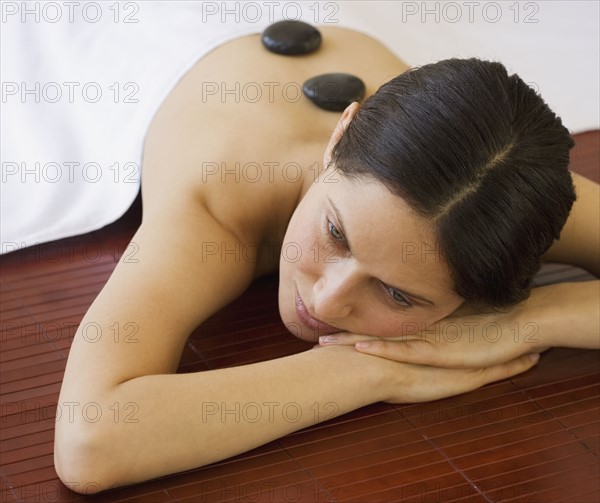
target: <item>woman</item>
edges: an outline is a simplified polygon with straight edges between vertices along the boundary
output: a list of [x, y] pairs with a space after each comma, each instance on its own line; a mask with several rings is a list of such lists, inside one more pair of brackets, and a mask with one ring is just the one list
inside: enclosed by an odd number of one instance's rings
[[[567, 168], [571, 137], [549, 110], [519, 79], [504, 76], [501, 65], [455, 61], [405, 74], [362, 106], [354, 102], [339, 116], [282, 91], [315, 75], [336, 70], [358, 75], [366, 82], [367, 96], [408, 67], [374, 39], [350, 30], [323, 26], [324, 45], [318, 52], [295, 59], [266, 52], [255, 35], [226, 43], [200, 60], [175, 88], [156, 115], [146, 137], [142, 179], [143, 221], [116, 269], [82, 321], [72, 345], [58, 404], [96, 402], [105, 413], [95, 423], [78, 417], [56, 423], [55, 466], [62, 481], [81, 492], [93, 492], [197, 467], [238, 454], [317, 422], [308, 409], [314, 404], [336, 403], [336, 416], [379, 400], [394, 403], [424, 401], [461, 393], [532, 368], [543, 348], [555, 345], [597, 348], [598, 282], [537, 288], [528, 296], [531, 276], [568, 217], [560, 239], [545, 255], [548, 260], [573, 262], [598, 274], [598, 185], [574, 175], [578, 197], [569, 216], [575, 196]], [[312, 341], [324, 334], [323, 345], [285, 358], [244, 366], [190, 374], [174, 374], [190, 331], [242, 293], [253, 280], [280, 268], [279, 310], [283, 321], [299, 338]], [[481, 321], [507, 327], [533, 321], [540, 327], [533, 343], [525, 331], [491, 341]], [[234, 422], [223, 412], [238, 404], [264, 408], [257, 422]], [[297, 422], [269, 412], [275, 405], [294, 402], [305, 412]], [[238, 100], [235, 88], [252, 83], [270, 91], [257, 98]], [[107, 333], [135, 326], [132, 338], [87, 337], [88, 327]], [[429, 329], [448, 323], [471, 330], [451, 339]], [[371, 342], [371, 348], [353, 347], [358, 340]], [[560, 329], [569, 323], [569, 341]], [[134, 409], [135, 421], [123, 420]]]

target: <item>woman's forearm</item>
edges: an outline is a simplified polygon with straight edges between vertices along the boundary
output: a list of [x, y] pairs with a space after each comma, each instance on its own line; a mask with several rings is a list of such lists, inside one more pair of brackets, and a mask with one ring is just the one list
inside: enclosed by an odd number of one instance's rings
[[111, 469], [90, 466], [88, 473], [104, 473], [107, 480], [67, 481], [80, 486], [95, 484], [94, 491], [145, 480], [198, 467], [236, 455], [295, 431], [348, 412], [365, 405], [385, 399], [385, 381], [375, 365], [376, 357], [360, 354], [353, 349], [340, 347], [308, 351], [279, 359], [244, 366], [187, 374], [148, 375], [135, 378], [121, 384], [98, 404], [103, 413], [100, 421], [87, 425], [101, 433], [94, 437], [101, 440], [102, 448], [91, 449], [88, 456], [80, 454], [82, 463], [96, 464], [99, 457], [104, 457]]
[[592, 281], [564, 283], [550, 285], [533, 289], [530, 297], [516, 312], [519, 327], [535, 327], [536, 334], [531, 333], [530, 338], [538, 348], [549, 347], [563, 347], [600, 349], [600, 279]]

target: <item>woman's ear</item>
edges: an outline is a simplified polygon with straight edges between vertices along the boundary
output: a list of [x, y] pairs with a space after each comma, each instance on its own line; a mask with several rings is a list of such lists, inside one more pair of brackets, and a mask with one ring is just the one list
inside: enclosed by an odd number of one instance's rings
[[357, 102], [353, 102], [344, 110], [331, 136], [325, 151], [323, 160], [324, 164], [324, 168], [326, 170], [331, 161], [331, 154], [334, 147], [340, 139], [351, 121], [360, 108], [360, 104]]

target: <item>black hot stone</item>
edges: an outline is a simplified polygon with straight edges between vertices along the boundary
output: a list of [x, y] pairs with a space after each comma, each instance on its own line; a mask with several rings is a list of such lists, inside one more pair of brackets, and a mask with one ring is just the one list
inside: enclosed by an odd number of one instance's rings
[[342, 111], [350, 104], [355, 101], [360, 101], [364, 95], [366, 89], [365, 85], [361, 79], [353, 75], [344, 73], [331, 73], [317, 76], [306, 81], [303, 86], [303, 91], [305, 95], [319, 107], [331, 111]]
[[316, 28], [302, 21], [296, 21], [284, 20], [272, 24], [265, 29], [262, 35], [262, 44], [269, 50], [276, 53], [286, 55], [297, 55], [310, 53], [318, 48], [321, 43], [321, 34]]

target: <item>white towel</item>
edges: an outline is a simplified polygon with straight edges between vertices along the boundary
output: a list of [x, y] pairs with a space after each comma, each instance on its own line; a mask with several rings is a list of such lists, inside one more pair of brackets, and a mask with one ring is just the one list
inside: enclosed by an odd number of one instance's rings
[[232, 38], [262, 31], [269, 23], [282, 19], [300, 19], [313, 24], [337, 24], [362, 31], [382, 41], [407, 63], [415, 66], [451, 57], [476, 57], [499, 60], [536, 88], [573, 133], [599, 127], [598, 48], [598, 2], [551, 1], [523, 2], [394, 2], [390, 1], [258, 2], [137, 1], [133, 2], [40, 2], [2, 1], [1, 60], [2, 85], [0, 154], [2, 166], [1, 192], [0, 253], [7, 253], [20, 248], [95, 230], [118, 219], [130, 206], [139, 189], [141, 155], [144, 137], [152, 116], [180, 78], [205, 54]]

